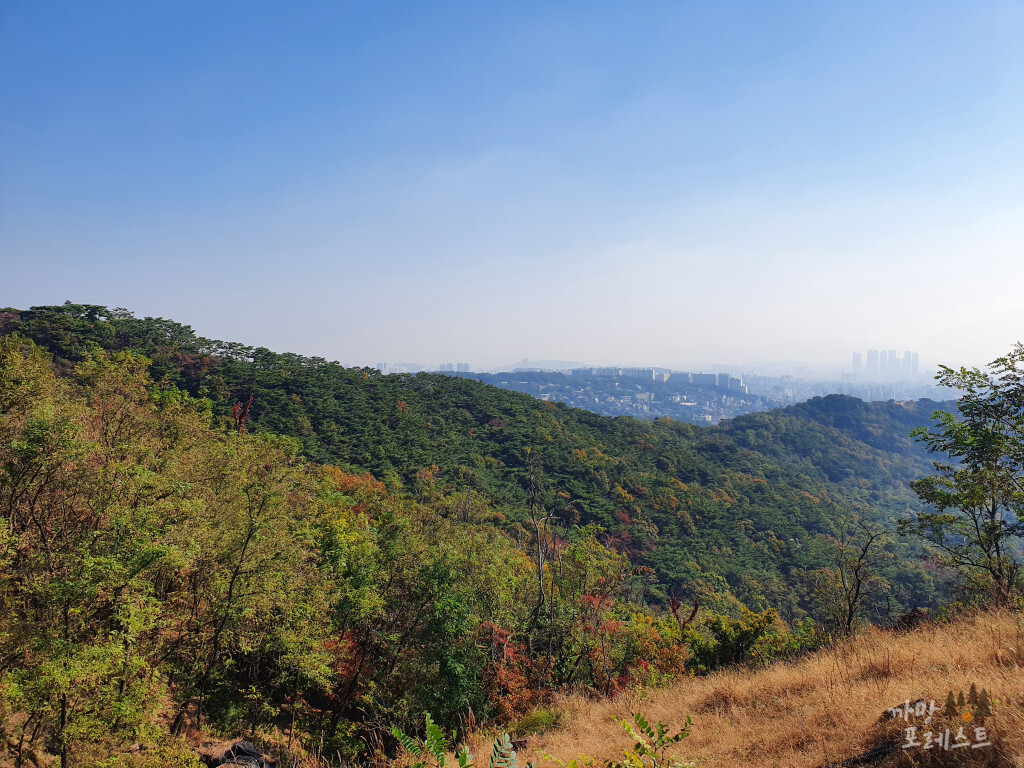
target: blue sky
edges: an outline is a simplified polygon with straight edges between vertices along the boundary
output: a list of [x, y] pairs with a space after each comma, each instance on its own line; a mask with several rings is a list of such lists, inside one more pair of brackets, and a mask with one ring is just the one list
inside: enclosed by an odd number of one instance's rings
[[845, 363], [851, 351], [875, 347], [919, 350], [926, 361], [981, 364], [1024, 338], [1024, 2], [517, 3], [0, 2], [0, 305], [95, 302], [185, 321], [205, 335], [328, 357], [348, 363], [467, 361], [483, 368], [528, 357], [678, 367], [777, 360]]

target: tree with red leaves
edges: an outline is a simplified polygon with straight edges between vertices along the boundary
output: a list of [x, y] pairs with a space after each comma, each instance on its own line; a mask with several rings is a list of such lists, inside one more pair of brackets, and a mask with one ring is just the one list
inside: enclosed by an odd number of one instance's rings
[[252, 393], [244, 406], [239, 402], [232, 407], [232, 411], [236, 428], [239, 434], [244, 434], [246, 430], [246, 422], [248, 418], [253, 399]]

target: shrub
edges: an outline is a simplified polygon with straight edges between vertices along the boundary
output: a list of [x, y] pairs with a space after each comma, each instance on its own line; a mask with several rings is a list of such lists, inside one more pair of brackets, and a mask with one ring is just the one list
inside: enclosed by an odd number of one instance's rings
[[635, 728], [627, 719], [617, 720], [626, 732], [635, 742], [633, 748], [625, 750], [622, 761], [608, 761], [605, 768], [696, 768], [692, 762], [679, 763], [667, 756], [667, 750], [689, 736], [690, 717], [686, 716], [686, 725], [675, 734], [670, 734], [668, 726], [659, 721], [651, 725], [641, 713], [634, 713]]
[[534, 734], [539, 734], [557, 725], [559, 718], [558, 713], [545, 709], [537, 709], [523, 715], [513, 726], [511, 729], [512, 734], [518, 737]]
[[770, 609], [757, 614], [743, 607], [740, 619], [732, 619], [716, 614], [706, 621], [704, 628], [707, 635], [689, 625], [684, 631], [684, 640], [689, 644], [691, 658], [687, 666], [693, 673], [704, 674], [722, 666], [739, 663], [754, 657], [752, 651], [777, 618], [774, 610]]
[[826, 646], [831, 642], [830, 636], [818, 628], [812, 618], [806, 617], [795, 622], [792, 628], [786, 628], [763, 636], [754, 645], [751, 654], [757, 660], [767, 665], [779, 660], [791, 658], [802, 655]]

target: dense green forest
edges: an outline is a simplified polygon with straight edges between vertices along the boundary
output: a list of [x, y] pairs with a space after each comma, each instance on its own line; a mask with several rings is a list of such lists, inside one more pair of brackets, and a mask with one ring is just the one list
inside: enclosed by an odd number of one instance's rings
[[[203, 724], [253, 731], [273, 727], [328, 742], [347, 755], [371, 749], [389, 728], [427, 710], [450, 726], [467, 710], [511, 724], [560, 686], [577, 685], [606, 694], [637, 680], [650, 684], [746, 657], [767, 660], [814, 644], [806, 616], [839, 630], [837, 581], [853, 542], [866, 531], [879, 537], [858, 615], [884, 622], [915, 606], [935, 606], [947, 586], [914, 545], [892, 534], [896, 519], [919, 507], [907, 483], [932, 469], [923, 449], [906, 435], [926, 422], [939, 403], [870, 403], [837, 395], [707, 428], [674, 422], [602, 417], [464, 379], [435, 374], [393, 375], [197, 337], [188, 326], [96, 306], [69, 305], [0, 312], [0, 401], [3, 507], [0, 651], [0, 734], [25, 747], [39, 739], [78, 755]], [[698, 622], [686, 622], [696, 600]]]
[[[926, 451], [907, 436], [912, 428], [926, 424], [939, 403], [869, 403], [833, 395], [782, 410], [737, 418], [714, 429], [665, 420], [650, 422], [623, 417], [611, 419], [444, 374], [395, 375], [197, 337], [187, 325], [93, 306], [68, 305], [8, 313], [4, 329], [33, 339], [67, 367], [82, 359], [92, 344], [107, 350], [132, 350], [152, 359], [151, 376], [208, 400], [220, 425], [232, 424], [232, 406], [249, 403], [248, 428], [293, 437], [307, 459], [373, 475], [392, 491], [419, 494], [459, 491], [478, 494], [507, 529], [530, 528], [530, 507], [544, 510], [552, 526], [599, 525], [618, 550], [656, 571], [660, 598], [670, 590], [685, 600], [700, 595], [717, 604], [734, 597], [750, 608], [774, 607], [792, 616], [800, 613], [801, 591], [790, 572], [824, 564], [816, 540], [839, 514], [854, 512], [887, 524], [919, 504], [908, 483], [932, 470]], [[889, 604], [890, 611], [934, 600], [933, 578], [907, 552], [909, 542], [892, 542], [894, 570], [888, 576], [901, 586], [902, 602]]]

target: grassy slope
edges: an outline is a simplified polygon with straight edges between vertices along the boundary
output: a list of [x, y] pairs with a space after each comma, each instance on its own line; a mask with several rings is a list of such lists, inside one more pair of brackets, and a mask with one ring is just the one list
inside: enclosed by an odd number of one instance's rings
[[570, 697], [563, 702], [566, 726], [530, 740], [525, 753], [537, 748], [565, 760], [587, 754], [599, 761], [618, 758], [631, 743], [611, 717], [629, 717], [631, 710], [678, 727], [689, 714], [693, 721], [691, 736], [671, 751], [679, 759], [692, 759], [705, 768], [811, 768], [859, 755], [890, 737], [901, 740], [900, 723], [875, 723], [885, 710], [918, 697], [943, 703], [948, 691], [967, 691], [972, 682], [988, 691], [994, 702], [992, 718], [986, 722], [997, 743], [991, 748], [964, 751], [940, 756], [948, 762], [912, 763], [929, 755], [920, 749], [870, 765], [1019, 765], [1024, 756], [1024, 619], [1019, 613], [995, 612], [964, 619], [950, 625], [926, 626], [907, 633], [872, 629], [839, 647], [765, 669], [727, 669], [702, 678], [686, 679], [663, 691], [596, 701]]

